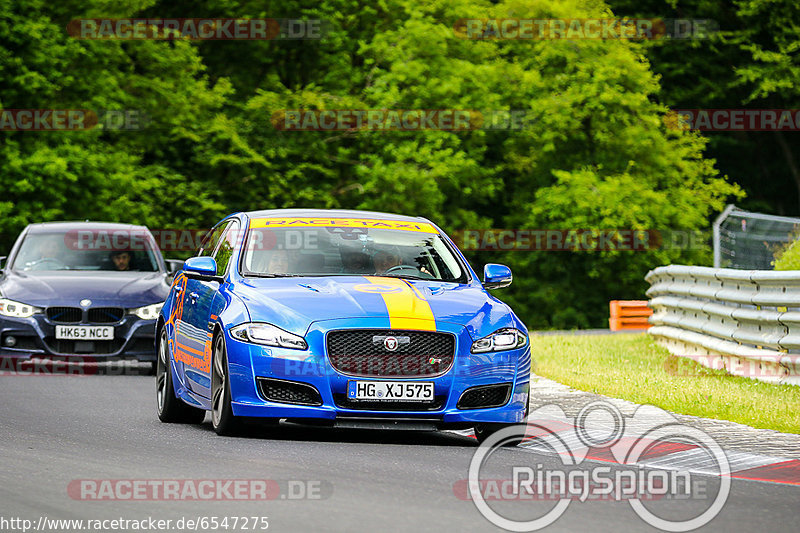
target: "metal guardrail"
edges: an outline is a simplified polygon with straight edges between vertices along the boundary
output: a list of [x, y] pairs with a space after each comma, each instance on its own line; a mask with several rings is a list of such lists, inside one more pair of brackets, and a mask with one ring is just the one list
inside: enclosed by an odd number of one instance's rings
[[648, 332], [675, 355], [689, 357], [708, 367], [728, 370], [731, 374], [748, 377], [767, 382], [800, 385], [800, 271], [737, 270], [677, 265], [670, 265], [651, 270], [645, 278], [651, 285], [648, 291], [649, 305], [655, 312], [648, 320], [652, 326]]

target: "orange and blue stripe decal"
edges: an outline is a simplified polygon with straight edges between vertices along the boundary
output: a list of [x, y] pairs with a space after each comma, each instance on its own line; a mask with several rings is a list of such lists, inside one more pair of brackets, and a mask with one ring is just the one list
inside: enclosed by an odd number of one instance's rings
[[370, 283], [358, 288], [363, 292], [380, 293], [386, 306], [389, 316], [391, 329], [413, 330], [436, 331], [436, 322], [430, 305], [421, 292], [405, 280], [385, 277], [372, 277], [368, 276], [364, 278]]

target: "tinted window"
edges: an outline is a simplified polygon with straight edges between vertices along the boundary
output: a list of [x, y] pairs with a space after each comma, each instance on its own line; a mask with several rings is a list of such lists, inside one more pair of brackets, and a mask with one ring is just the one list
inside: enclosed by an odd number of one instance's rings
[[215, 227], [207, 234], [202, 243], [200, 248], [195, 255], [199, 256], [211, 256], [218, 244], [225, 228], [227, 224], [223, 223]]
[[221, 275], [225, 273], [236, 245], [236, 241], [239, 235], [239, 225], [237, 221], [233, 221], [228, 224], [217, 248], [214, 254], [214, 258], [217, 264], [217, 272]]

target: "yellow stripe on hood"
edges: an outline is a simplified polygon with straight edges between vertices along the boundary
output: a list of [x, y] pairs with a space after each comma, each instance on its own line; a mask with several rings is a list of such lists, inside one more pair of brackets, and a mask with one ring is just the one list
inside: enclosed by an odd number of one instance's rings
[[404, 280], [382, 277], [370, 277], [365, 278], [371, 283], [389, 289], [380, 292], [388, 311], [390, 319], [390, 328], [395, 329], [402, 329], [436, 331], [436, 325], [433, 313], [429, 304], [421, 293]]

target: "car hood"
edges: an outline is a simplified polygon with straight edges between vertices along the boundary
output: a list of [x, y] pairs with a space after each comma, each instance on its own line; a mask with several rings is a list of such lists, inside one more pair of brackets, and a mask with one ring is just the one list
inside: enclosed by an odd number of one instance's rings
[[382, 277], [342, 276], [338, 277], [260, 278], [247, 278], [237, 283], [234, 290], [247, 307], [252, 321], [268, 322], [302, 336], [314, 322], [355, 318], [389, 319], [393, 329], [434, 329], [436, 324], [447, 323], [465, 326], [475, 339], [502, 328], [518, 325], [516, 318], [507, 306], [487, 293], [480, 285], [410, 280]]
[[164, 274], [159, 272], [119, 272], [103, 271], [81, 272], [69, 271], [25, 272], [10, 271], [0, 283], [0, 293], [3, 297], [40, 307], [55, 306], [78, 306], [81, 300], [88, 299], [92, 301], [92, 306], [120, 306], [129, 308], [152, 304], [164, 301], [169, 291]]

